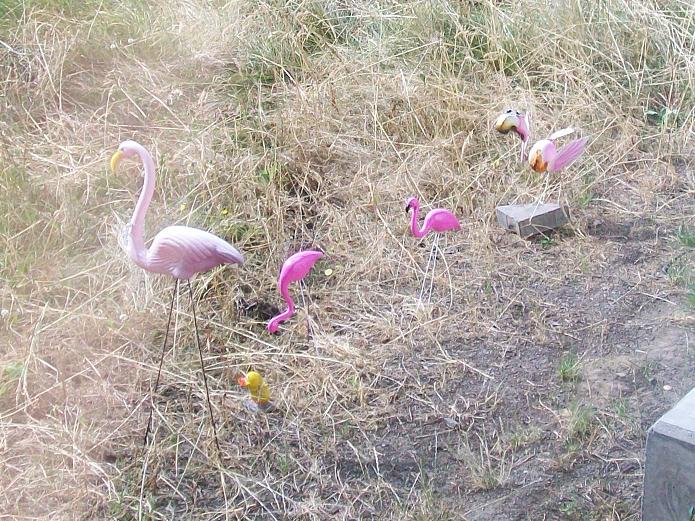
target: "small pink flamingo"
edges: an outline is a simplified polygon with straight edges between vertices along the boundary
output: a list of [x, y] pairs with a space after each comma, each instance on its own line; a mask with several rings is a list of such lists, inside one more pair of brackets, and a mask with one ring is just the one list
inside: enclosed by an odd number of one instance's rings
[[536, 142], [531, 149], [529, 153], [529, 164], [534, 171], [539, 172], [548, 172], [552, 173], [557, 172], [567, 167], [572, 163], [584, 152], [588, 139], [585, 137], [574, 140], [558, 150], [554, 141], [574, 132], [574, 128], [566, 128], [555, 132], [546, 139]]
[[411, 231], [412, 235], [418, 238], [422, 238], [431, 231], [435, 232], [435, 239], [433, 240], [427, 265], [423, 279], [423, 284], [419, 296], [420, 301], [422, 298], [431, 262], [432, 264], [432, 274], [429, 292], [428, 301], [430, 300], [434, 281], [434, 272], [436, 265], [439, 238], [441, 233], [460, 230], [461, 226], [457, 218], [451, 211], [440, 208], [434, 209], [427, 213], [424, 220], [422, 229], [418, 229], [419, 203], [416, 197], [410, 197], [406, 202], [406, 215], [412, 208], [411, 227]]
[[267, 330], [271, 333], [277, 333], [280, 323], [290, 319], [293, 315], [295, 311], [295, 305], [289, 293], [288, 288], [291, 283], [301, 280], [308, 275], [314, 265], [324, 254], [320, 251], [302, 251], [292, 255], [283, 263], [278, 280], [278, 284], [279, 290], [288, 307], [285, 311], [272, 318], [267, 325]]
[[[196, 274], [220, 265], [231, 263], [240, 264], [244, 263], [244, 257], [232, 246], [222, 239], [206, 231], [185, 226], [169, 226], [160, 231], [154, 238], [149, 249], [145, 246], [143, 235], [145, 216], [154, 193], [155, 183], [155, 165], [151, 155], [143, 146], [133, 141], [128, 140], [121, 143], [110, 162], [111, 171], [115, 172], [121, 159], [139, 156], [144, 168], [144, 185], [128, 228], [128, 254], [135, 264], [147, 271], [171, 275], [175, 280], [157, 376], [152, 394], [156, 392], [160, 378], [172, 316], [174, 299], [178, 292], [179, 280], [186, 280], [190, 295], [196, 338], [209, 412], [218, 454], [220, 453], [216, 427], [210, 399], [205, 368], [198, 330], [193, 294], [190, 278]], [[144, 438], [146, 446], [152, 422], [152, 406]]]
[[522, 143], [520, 155], [520, 162], [525, 161], [525, 153], [530, 137], [529, 115], [510, 108], [500, 115], [495, 122], [495, 129], [501, 133], [506, 134], [511, 131], [515, 132], [521, 139]]

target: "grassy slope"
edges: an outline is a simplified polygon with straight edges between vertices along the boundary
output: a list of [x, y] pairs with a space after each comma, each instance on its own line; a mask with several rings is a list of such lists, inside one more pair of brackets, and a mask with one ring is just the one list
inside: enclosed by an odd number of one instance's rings
[[[212, 452], [187, 314], [180, 319], [176, 352], [167, 359], [158, 447], [148, 459], [160, 478], [144, 487], [144, 511], [208, 512], [233, 517], [477, 519], [538, 519], [544, 514], [563, 519], [636, 519], [640, 472], [641, 447], [645, 427], [692, 384], [692, 360], [676, 348], [667, 364], [651, 352], [654, 333], [680, 346], [682, 328], [693, 327], [687, 296], [693, 283], [691, 248], [676, 238], [678, 227], [693, 223], [693, 8], [686, 2], [572, 1], [549, 7], [548, 2], [253, 2], [45, 2], [1, 3], [0, 179], [1, 307], [9, 311], [1, 325], [3, 476], [2, 511], [53, 519], [76, 517], [129, 519], [139, 511], [141, 455], [135, 450], [146, 415], [140, 403], [151, 379], [166, 311], [169, 282], [145, 276], [128, 263], [119, 247], [120, 229], [133, 207], [140, 180], [134, 168], [111, 177], [105, 163], [120, 139], [135, 138], [154, 151], [160, 170], [148, 230], [178, 221], [205, 227], [234, 241], [249, 257], [245, 268], [213, 271], [197, 281], [225, 459], [225, 488], [199, 450]], [[516, 164], [518, 142], [491, 132], [490, 120], [509, 104], [532, 112], [535, 136], [572, 124], [591, 137], [589, 153], [555, 183]], [[439, 263], [434, 305], [417, 310], [415, 300], [426, 252], [406, 236], [403, 200], [418, 194], [426, 207], [449, 206], [462, 217], [464, 231], [448, 239], [446, 269]], [[309, 282], [316, 335], [309, 341], [301, 314], [279, 338], [267, 337], [262, 323], [279, 303], [274, 286], [278, 266], [289, 253], [317, 244], [330, 254]], [[499, 232], [494, 222], [494, 205], [540, 199], [570, 201], [575, 217], [572, 228], [548, 240], [523, 242]], [[267, 374], [281, 411], [256, 419], [244, 409], [232, 375], [252, 365]], [[653, 382], [666, 382], [676, 388], [669, 395]]]

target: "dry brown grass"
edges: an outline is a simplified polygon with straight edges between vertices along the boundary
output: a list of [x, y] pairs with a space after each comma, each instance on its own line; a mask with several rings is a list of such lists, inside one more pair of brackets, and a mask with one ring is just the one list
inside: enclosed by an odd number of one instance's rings
[[[267, 519], [516, 519], [519, 512], [636, 520], [641, 436], [648, 423], [675, 399], [648, 382], [668, 380], [678, 393], [692, 383], [692, 355], [678, 351], [669, 365], [648, 348], [650, 331], [668, 331], [675, 339], [694, 322], [686, 303], [693, 252], [673, 239], [679, 226], [693, 226], [694, 7], [683, 1], [470, 2], [428, 1], [275, 1], [77, 2], [44, 0], [0, 3], [0, 210], [0, 307], [8, 311], [0, 321], [0, 512], [19, 519]], [[141, 490], [142, 434], [171, 282], [146, 275], [131, 265], [121, 249], [121, 226], [130, 216], [141, 181], [135, 167], [114, 177], [106, 172], [108, 155], [127, 137], [151, 149], [159, 165], [156, 196], [148, 217], [149, 235], [170, 222], [204, 227], [233, 241], [247, 256], [245, 267], [214, 270], [195, 281], [224, 461], [218, 468], [206, 415], [187, 298], [180, 294], [176, 349], [168, 355], [155, 413], [157, 444], [146, 456], [150, 479]], [[588, 154], [553, 183], [516, 164], [518, 143], [491, 131], [490, 120], [508, 105], [533, 112], [534, 136], [571, 124], [591, 136]], [[461, 217], [464, 230], [447, 238], [445, 261], [438, 264], [434, 303], [418, 309], [416, 298], [427, 250], [407, 236], [403, 205], [407, 195], [419, 195], [425, 208], [448, 206]], [[318, 245], [329, 254], [307, 283], [314, 338], [307, 337], [305, 308], [274, 338], [262, 326], [280, 303], [275, 287], [277, 269], [288, 253]], [[549, 239], [525, 242], [498, 231], [493, 210], [497, 204], [566, 197], [574, 209], [573, 226]], [[268, 377], [277, 410], [257, 417], [245, 409], [233, 375], [252, 366]], [[566, 351], [582, 359], [581, 387], [558, 380], [558, 368]], [[619, 481], [610, 493], [593, 481], [582, 496], [575, 490], [586, 474]], [[624, 387], [605, 387], [597, 375], [625, 371]], [[557, 507], [567, 493], [572, 497], [572, 515]], [[620, 324], [643, 339], [635, 348]]]

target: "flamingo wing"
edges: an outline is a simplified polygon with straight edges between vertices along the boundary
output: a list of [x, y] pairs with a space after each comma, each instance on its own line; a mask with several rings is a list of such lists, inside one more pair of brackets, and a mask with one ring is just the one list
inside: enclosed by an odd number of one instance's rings
[[549, 166], [549, 171], [556, 172], [568, 166], [578, 158], [583, 152], [586, 146], [588, 138], [580, 138], [582, 139], [575, 140], [566, 145], [559, 150]]
[[454, 214], [450, 210], [438, 208], [431, 211], [426, 217], [425, 226], [429, 223], [431, 227], [435, 232], [440, 233], [452, 230], [460, 230], [460, 223]]
[[550, 135], [548, 139], [553, 140], [555, 140], [573, 133], [575, 132], [575, 128], [567, 127], [569, 128], [562, 129], [555, 132]]
[[244, 259], [242, 255], [228, 243], [220, 238], [210, 233], [199, 229], [182, 226], [170, 226], [159, 232], [155, 237], [148, 251], [147, 260], [151, 270], [162, 273], [168, 273], [177, 278], [186, 279], [197, 273], [203, 272], [222, 264], [231, 263], [243, 263]]

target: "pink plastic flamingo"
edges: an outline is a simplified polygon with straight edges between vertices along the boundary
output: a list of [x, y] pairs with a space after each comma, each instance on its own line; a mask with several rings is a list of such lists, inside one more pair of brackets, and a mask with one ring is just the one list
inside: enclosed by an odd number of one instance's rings
[[[557, 151], [555, 141], [574, 132], [574, 128], [566, 128], [555, 132], [546, 139], [536, 142], [529, 153], [529, 164], [534, 171], [541, 172], [557, 172], [567, 167], [582, 154], [589, 138], [582, 138], [572, 141]], [[530, 118], [528, 113], [524, 114], [517, 110], [508, 109], [495, 120], [495, 128], [502, 133], [513, 131], [522, 138], [521, 161], [525, 161], [525, 151], [530, 138]]]
[[[185, 226], [169, 226], [160, 231], [154, 238], [149, 249], [145, 246], [143, 235], [145, 216], [153, 195], [155, 186], [155, 166], [152, 157], [144, 147], [133, 141], [123, 141], [110, 161], [111, 170], [115, 172], [120, 161], [124, 158], [139, 157], [144, 167], [144, 185], [128, 228], [128, 254], [135, 264], [147, 271], [171, 275], [175, 280], [157, 376], [152, 395], [156, 392], [160, 377], [172, 315], [174, 299], [177, 294], [180, 280], [186, 280], [189, 289], [198, 349], [209, 411], [216, 445], [219, 453], [219, 446], [199, 336], [192, 288], [189, 279], [196, 274], [220, 265], [231, 263], [242, 264], [245, 258], [231, 245], [217, 236], [202, 230]], [[150, 413], [144, 439], [146, 445], [151, 427], [152, 407]]]
[[314, 265], [324, 254], [319, 251], [301, 251], [291, 256], [283, 263], [278, 280], [278, 284], [279, 290], [288, 307], [281, 313], [272, 318], [267, 325], [267, 330], [271, 333], [277, 333], [280, 323], [285, 321], [292, 317], [295, 311], [295, 305], [289, 293], [288, 288], [291, 283], [302, 280], [311, 270]]
[[522, 163], [525, 159], [525, 153], [530, 137], [529, 115], [510, 108], [498, 117], [495, 122], [495, 129], [502, 133], [506, 134], [511, 131], [515, 132], [520, 137], [522, 141], [520, 156], [520, 160]]
[[574, 140], [558, 150], [554, 141], [574, 132], [574, 128], [566, 128], [555, 132], [546, 139], [536, 142], [531, 149], [529, 153], [529, 164], [534, 171], [539, 172], [548, 172], [552, 173], [557, 172], [567, 167], [572, 163], [584, 152], [588, 139], [586, 137]]
[[423, 238], [431, 231], [435, 232], [435, 239], [433, 240], [427, 265], [423, 279], [423, 283], [418, 300], [422, 299], [430, 265], [432, 262], [432, 275], [429, 292], [428, 301], [431, 297], [434, 280], [434, 271], [436, 267], [438, 244], [440, 234], [449, 231], [453, 231], [460, 230], [460, 224], [457, 218], [451, 211], [440, 208], [434, 209], [427, 213], [424, 220], [422, 229], [418, 229], [419, 206], [419, 202], [416, 197], [411, 197], [406, 202], [406, 214], [412, 209], [411, 224], [411, 231], [412, 235], [418, 238]]

